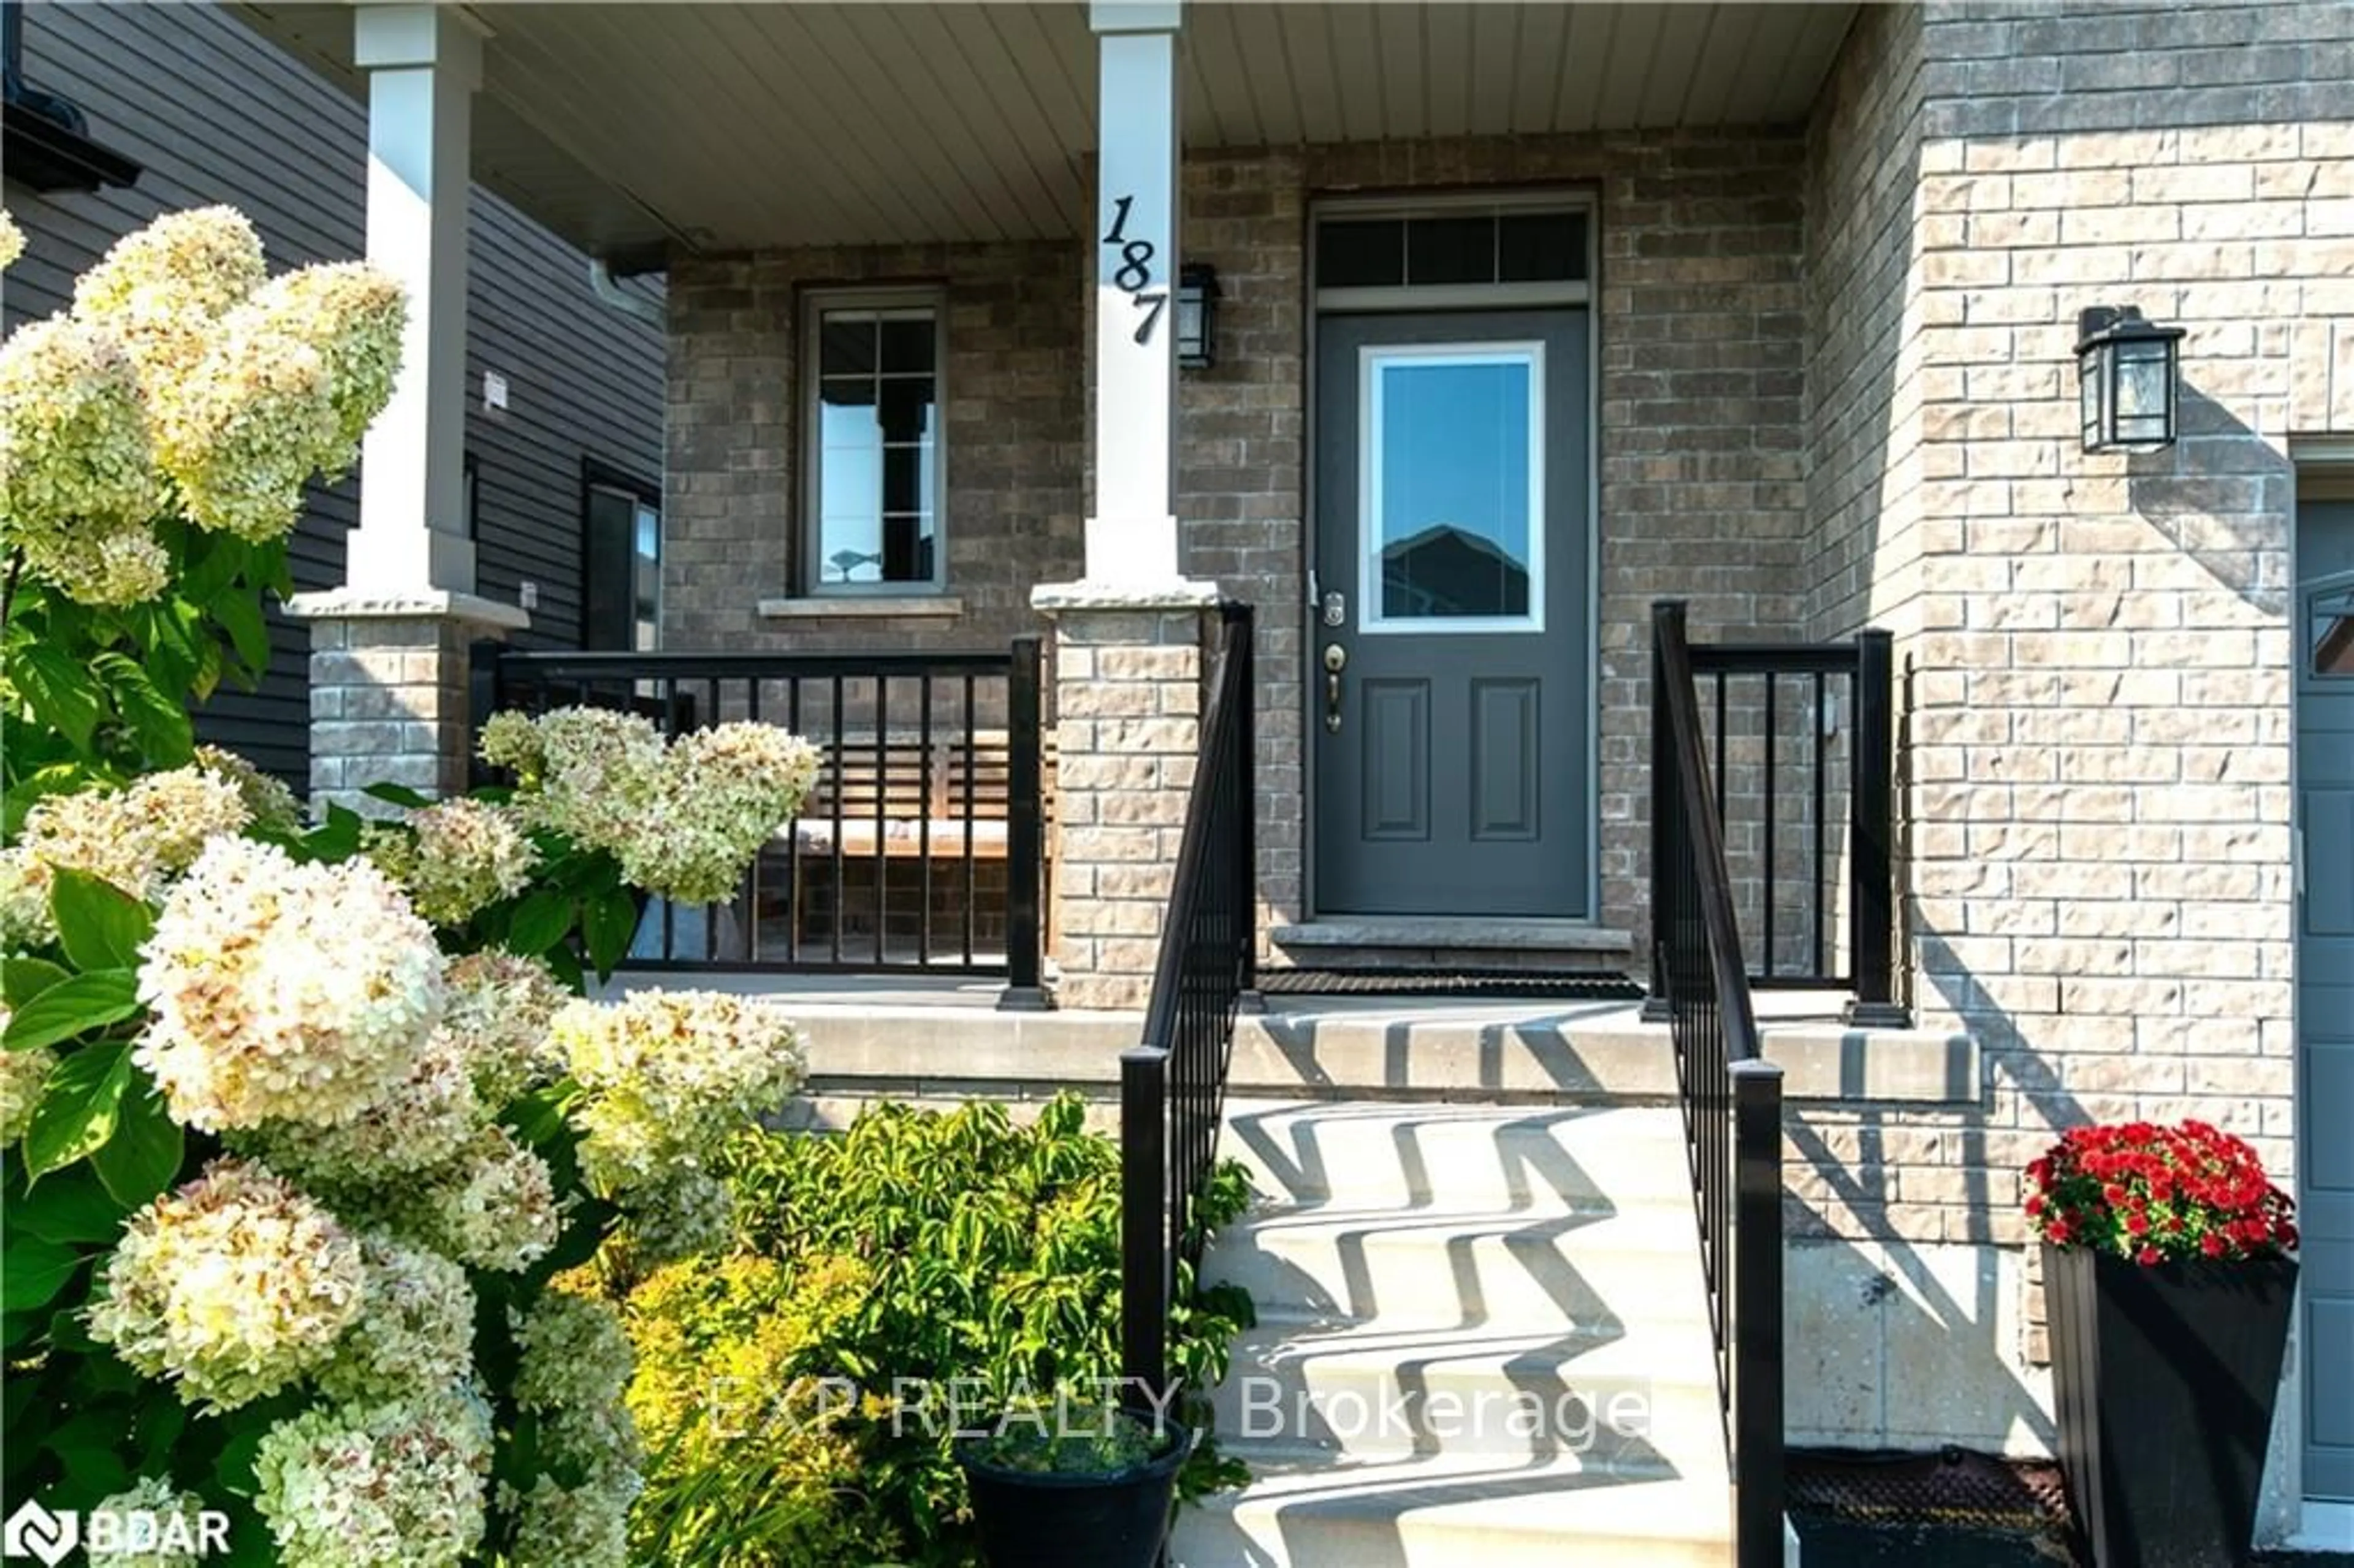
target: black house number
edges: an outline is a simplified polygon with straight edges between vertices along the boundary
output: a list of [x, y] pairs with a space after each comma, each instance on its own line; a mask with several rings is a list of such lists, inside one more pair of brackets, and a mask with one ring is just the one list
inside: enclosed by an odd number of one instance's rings
[[1114, 285], [1130, 296], [1137, 308], [1146, 313], [1133, 333], [1133, 341], [1140, 345], [1149, 343], [1168, 302], [1167, 290], [1151, 288], [1156, 247], [1150, 239], [1129, 239], [1125, 233], [1135, 198], [1131, 195], [1114, 198], [1115, 220], [1102, 238], [1103, 245], [1117, 247], [1121, 264], [1113, 273]]

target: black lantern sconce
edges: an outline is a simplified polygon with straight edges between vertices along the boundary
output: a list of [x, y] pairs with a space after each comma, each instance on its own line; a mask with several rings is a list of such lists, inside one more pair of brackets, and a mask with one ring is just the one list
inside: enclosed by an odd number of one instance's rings
[[1207, 263], [1187, 263], [1180, 267], [1176, 313], [1176, 352], [1179, 366], [1188, 369], [1206, 369], [1215, 364], [1215, 315], [1220, 291], [1214, 268]]
[[2186, 329], [2156, 324], [2145, 319], [2137, 306], [2094, 306], [2081, 312], [2078, 344], [2083, 448], [2088, 453], [2158, 451], [2175, 443], [2178, 431], [2179, 345]]

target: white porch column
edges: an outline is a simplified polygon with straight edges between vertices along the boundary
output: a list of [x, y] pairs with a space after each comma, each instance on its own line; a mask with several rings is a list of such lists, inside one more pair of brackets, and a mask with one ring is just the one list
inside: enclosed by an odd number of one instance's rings
[[1174, 581], [1179, 576], [1174, 508], [1176, 380], [1174, 295], [1179, 260], [1179, 111], [1175, 62], [1182, 0], [1096, 0], [1090, 22], [1098, 37], [1100, 87], [1094, 332], [1096, 390], [1092, 440], [1095, 509], [1086, 524], [1086, 577], [1092, 582], [1140, 584]]
[[365, 438], [360, 524], [350, 539], [347, 582], [374, 592], [438, 589], [469, 594], [474, 588], [474, 551], [465, 529], [463, 477], [471, 99], [481, 79], [481, 41], [460, 8], [429, 3], [360, 5], [355, 18], [355, 61], [369, 73], [369, 151], [366, 201], [366, 255], [407, 287], [409, 309], [400, 375], [387, 407]]
[[381, 812], [387, 809], [360, 793], [370, 783], [391, 782], [441, 795], [463, 790], [472, 740], [469, 675], [472, 644], [528, 625], [521, 609], [475, 596], [475, 557], [464, 512], [470, 103], [482, 78], [481, 39], [459, 7], [422, 3], [362, 4], [355, 14], [355, 62], [370, 74], [366, 259], [401, 281], [408, 296], [402, 366], [391, 400], [363, 440], [359, 526], [349, 535], [345, 588], [295, 597], [286, 610], [312, 626], [310, 751], [313, 802]]

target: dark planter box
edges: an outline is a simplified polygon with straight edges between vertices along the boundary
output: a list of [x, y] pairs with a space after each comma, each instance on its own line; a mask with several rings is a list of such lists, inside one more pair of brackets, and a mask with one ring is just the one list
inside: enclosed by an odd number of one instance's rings
[[1168, 1535], [1176, 1476], [1193, 1447], [1194, 1434], [1183, 1430], [1167, 1452], [1130, 1469], [1108, 1476], [1085, 1476], [1007, 1469], [979, 1459], [967, 1441], [957, 1444], [956, 1456], [965, 1474], [985, 1561], [993, 1568], [1154, 1568]]
[[2055, 1383], [2060, 1455], [2078, 1532], [2097, 1568], [2242, 1568], [2250, 1562], [2255, 1510], [2294, 1301], [2297, 1266], [2295, 1260], [2168, 1263], [2148, 1267], [2112, 1255], [2045, 1245], [2042, 1256]]

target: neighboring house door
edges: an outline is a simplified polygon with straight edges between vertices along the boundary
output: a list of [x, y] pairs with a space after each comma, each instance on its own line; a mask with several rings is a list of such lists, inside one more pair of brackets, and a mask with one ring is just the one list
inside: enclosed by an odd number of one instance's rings
[[1320, 913], [1576, 916], [1590, 913], [1589, 668], [1593, 646], [1589, 572], [1589, 316], [1584, 307], [1320, 315], [1317, 329], [1316, 592], [1309, 644], [1310, 724], [1316, 739], [1316, 906]]
[[2348, 1135], [2354, 1123], [2354, 500], [2308, 502], [2301, 507], [2298, 762], [2303, 851], [2298, 958], [2300, 1050], [2302, 1054], [2301, 1132], [2306, 1440], [2305, 1492], [2310, 1498], [2354, 1501], [2354, 1139]]

